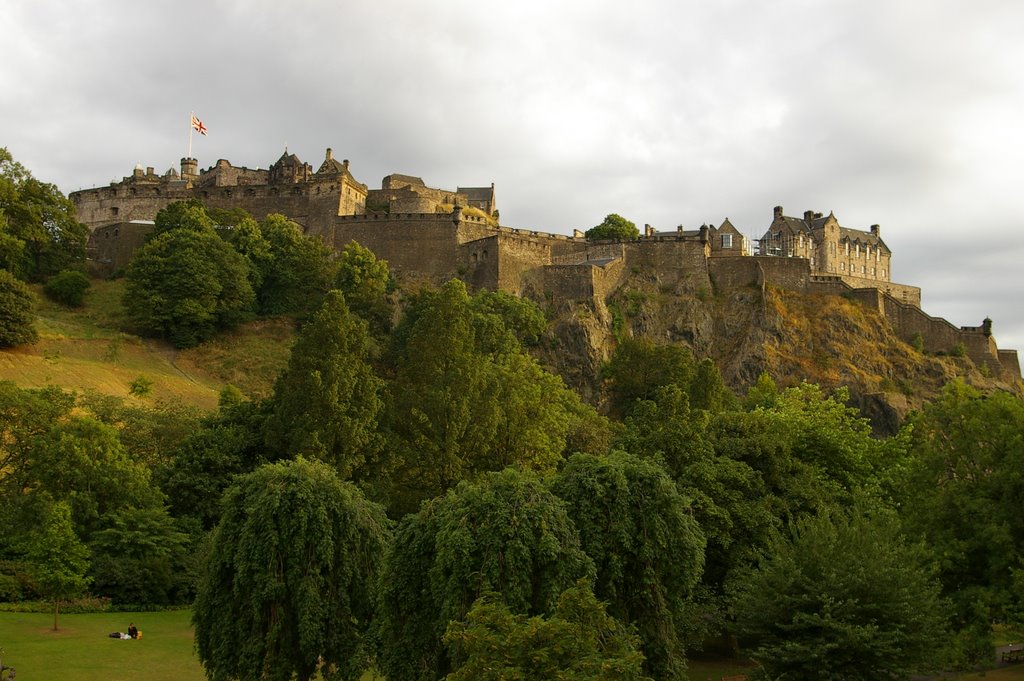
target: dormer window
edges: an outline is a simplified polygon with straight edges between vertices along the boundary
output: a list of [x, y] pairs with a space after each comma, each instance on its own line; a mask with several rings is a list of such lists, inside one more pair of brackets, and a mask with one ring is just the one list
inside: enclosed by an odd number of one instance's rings
[[732, 234], [721, 234], [721, 247], [724, 249], [730, 249], [733, 247], [732, 240]]

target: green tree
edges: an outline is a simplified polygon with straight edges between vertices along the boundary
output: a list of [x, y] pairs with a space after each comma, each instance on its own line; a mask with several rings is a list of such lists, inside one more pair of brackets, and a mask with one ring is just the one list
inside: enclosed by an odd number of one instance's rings
[[586, 239], [591, 241], [611, 239], [618, 240], [631, 240], [639, 237], [640, 233], [635, 224], [619, 215], [614, 213], [606, 216], [604, 220], [599, 224], [591, 228], [585, 232]]
[[59, 602], [80, 596], [89, 585], [89, 579], [86, 575], [88, 568], [88, 549], [78, 540], [71, 519], [71, 509], [67, 503], [55, 503], [50, 506], [40, 529], [31, 536], [27, 555], [38, 590], [45, 598], [53, 603], [54, 631], [58, 630]]
[[216, 223], [211, 218], [202, 202], [197, 199], [190, 200], [173, 202], [156, 212], [154, 229], [147, 236], [147, 241], [152, 241], [162, 234], [177, 229], [184, 229], [199, 233], [213, 233]]
[[81, 307], [86, 293], [91, 285], [87, 276], [78, 270], [64, 270], [48, 280], [43, 289], [45, 295], [52, 300], [69, 307]]
[[26, 169], [14, 160], [6, 148], [0, 148], [0, 266], [7, 269], [19, 278], [38, 281], [66, 269], [71, 269], [84, 263], [88, 229], [77, 221], [74, 205], [52, 184], [39, 181]]
[[161, 505], [141, 508], [127, 509], [105, 516], [102, 528], [93, 533], [89, 547], [93, 556], [90, 574], [95, 592], [110, 598], [117, 604], [165, 604], [179, 602], [191, 594], [191, 585], [186, 582], [189, 575], [177, 570], [184, 561], [184, 552], [187, 547], [187, 536], [178, 530], [173, 520]]
[[628, 415], [637, 400], [652, 399], [656, 391], [663, 386], [674, 384], [687, 393], [695, 375], [695, 363], [691, 353], [686, 348], [677, 345], [657, 344], [646, 338], [631, 338], [619, 343], [608, 363], [602, 368], [601, 373], [609, 399], [612, 414], [621, 417]]
[[278, 379], [270, 403], [270, 415], [266, 427], [268, 448], [292, 455], [303, 454], [332, 464], [343, 479], [365, 479], [378, 468], [383, 442], [378, 432], [378, 419], [383, 406], [381, 396], [384, 382], [375, 376], [368, 362], [367, 323], [349, 313], [343, 294], [336, 290], [329, 293], [322, 307], [302, 329], [293, 347], [288, 366]]
[[525, 681], [537, 679], [571, 679], [581, 681], [651, 681], [642, 675], [642, 655], [638, 649], [639, 638], [608, 613], [591, 591], [585, 579], [563, 592], [551, 617], [516, 615], [493, 594], [484, 595], [473, 604], [464, 621], [450, 623], [444, 638], [453, 660], [457, 660], [455, 670], [444, 678], [448, 681]]
[[344, 247], [339, 257], [335, 287], [342, 291], [352, 311], [368, 322], [373, 333], [377, 336], [381, 336], [390, 330], [394, 308], [389, 295], [394, 287], [394, 282], [386, 261], [377, 259], [371, 251], [352, 241]]
[[243, 401], [237, 402], [222, 401], [219, 411], [203, 420], [191, 435], [173, 449], [168, 461], [156, 469], [155, 476], [162, 491], [166, 494], [174, 518], [191, 518], [202, 531], [209, 531], [219, 522], [221, 515], [221, 497], [236, 475], [251, 472], [271, 459], [264, 447], [264, 425], [268, 416], [266, 404]]
[[389, 424], [398, 461], [393, 483], [392, 511], [413, 512], [422, 500], [439, 495], [459, 481], [481, 471], [495, 471], [514, 464], [541, 471], [553, 469], [559, 461], [570, 432], [584, 415], [579, 408], [579, 398], [523, 351], [514, 333], [508, 328], [500, 315], [476, 307], [462, 282], [455, 279], [438, 290], [421, 293], [395, 332], [395, 375], [390, 385]]
[[432, 681], [452, 670], [441, 639], [449, 622], [463, 620], [475, 600], [488, 591], [494, 591], [513, 613], [530, 615], [553, 613], [560, 593], [593, 572], [593, 565], [579, 546], [576, 530], [567, 516], [564, 506], [536, 477], [509, 469], [484, 475], [477, 483], [462, 482], [445, 496], [425, 503], [417, 514], [403, 518], [387, 558], [382, 579], [381, 630], [383, 672], [389, 678]]
[[908, 678], [911, 672], [929, 670], [944, 650], [945, 625], [938, 583], [933, 579], [921, 548], [905, 544], [894, 518], [887, 514], [871, 516], [856, 508], [848, 515], [837, 511], [795, 521], [787, 533], [773, 532], [756, 568], [738, 576], [731, 590], [737, 629], [744, 642], [753, 646], [752, 657], [764, 667], [770, 678], [787, 679], [825, 678], [864, 681]]
[[136, 253], [126, 272], [127, 285], [123, 301], [129, 319], [144, 333], [165, 338], [178, 347], [190, 347], [210, 338], [218, 329], [231, 328], [244, 320], [252, 310], [254, 299], [249, 281], [246, 261], [210, 229], [179, 227], [163, 233], [150, 241]]
[[582, 548], [595, 563], [597, 574], [594, 591], [598, 599], [608, 602], [608, 612], [625, 624], [635, 626], [640, 634], [647, 673], [658, 679], [685, 679], [685, 629], [689, 612], [689, 597], [700, 579], [704, 560], [705, 537], [693, 517], [689, 503], [680, 493], [664, 469], [652, 462], [620, 452], [604, 457], [578, 454], [572, 457], [554, 481], [552, 491], [567, 503], [569, 516], [579, 531]]
[[304, 235], [300, 226], [279, 214], [271, 214], [260, 223], [261, 233], [270, 250], [270, 259], [263, 273], [261, 287], [256, 291], [260, 313], [270, 315], [295, 313], [304, 314], [318, 309], [325, 295], [332, 287], [337, 266], [333, 258], [333, 251], [317, 237]]
[[902, 513], [907, 529], [928, 542], [938, 559], [940, 579], [956, 610], [955, 627], [965, 629], [980, 628], [987, 632], [990, 621], [1018, 617], [1024, 612], [1024, 595], [1019, 588], [1020, 570], [1024, 560], [1024, 521], [1019, 510], [1024, 507], [1024, 400], [1004, 392], [983, 393], [956, 380], [945, 387], [941, 397], [911, 418], [911, 455], [905, 472]]
[[6, 270], [0, 269], [0, 347], [10, 347], [37, 342], [38, 333], [34, 325], [35, 319], [35, 298], [27, 286]]
[[212, 547], [193, 608], [197, 651], [207, 675], [213, 681], [243, 678], [280, 681], [313, 679], [321, 662], [325, 678], [358, 679], [369, 664], [366, 635], [374, 616], [374, 587], [391, 532], [382, 508], [366, 500], [356, 487], [340, 480], [329, 466], [303, 459], [266, 465], [240, 478], [225, 494], [224, 515], [213, 536]]

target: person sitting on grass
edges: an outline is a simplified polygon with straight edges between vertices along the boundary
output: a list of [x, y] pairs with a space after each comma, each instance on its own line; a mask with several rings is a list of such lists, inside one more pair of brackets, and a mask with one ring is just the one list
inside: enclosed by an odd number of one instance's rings
[[134, 623], [130, 623], [127, 632], [129, 637], [136, 640], [139, 636], [139, 632], [137, 628]]

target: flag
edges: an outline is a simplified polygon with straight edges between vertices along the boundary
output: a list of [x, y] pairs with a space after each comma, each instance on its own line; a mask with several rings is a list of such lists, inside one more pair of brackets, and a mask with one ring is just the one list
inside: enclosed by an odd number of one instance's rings
[[201, 134], [205, 136], [207, 133], [207, 129], [203, 122], [199, 119], [192, 113], [191, 120], [191, 124], [193, 129], [197, 131]]

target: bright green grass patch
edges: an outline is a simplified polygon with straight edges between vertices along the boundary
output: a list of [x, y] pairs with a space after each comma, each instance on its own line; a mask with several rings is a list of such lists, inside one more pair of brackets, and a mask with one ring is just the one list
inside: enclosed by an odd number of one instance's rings
[[[190, 609], [160, 612], [126, 613], [67, 614], [59, 617], [59, 631], [53, 632], [53, 614], [0, 612], [0, 660], [6, 666], [15, 668], [19, 679], [49, 679], [67, 681], [204, 681], [206, 677], [195, 653]], [[134, 622], [143, 635], [139, 640], [124, 640], [109, 638], [111, 632], [126, 631], [130, 622]], [[384, 681], [382, 677], [366, 672], [361, 681]]]
[[[16, 668], [19, 679], [56, 679], [70, 681], [205, 681], [205, 676], [193, 649], [193, 636], [188, 609], [164, 612], [76, 614], [60, 615], [60, 631], [52, 632], [53, 614], [15, 613], [0, 613], [0, 645], [3, 649], [2, 664]], [[110, 632], [127, 630], [129, 622], [134, 622], [143, 634], [142, 639], [126, 641], [107, 637]]]

